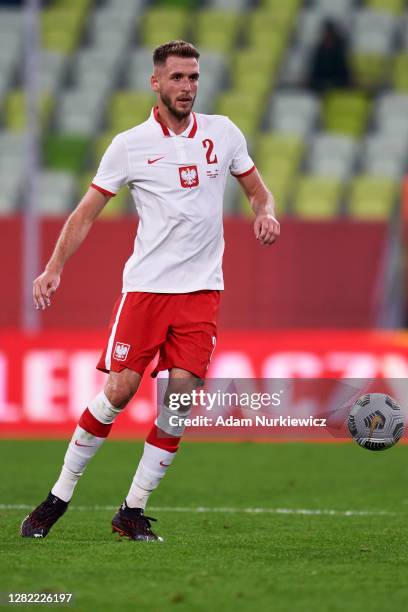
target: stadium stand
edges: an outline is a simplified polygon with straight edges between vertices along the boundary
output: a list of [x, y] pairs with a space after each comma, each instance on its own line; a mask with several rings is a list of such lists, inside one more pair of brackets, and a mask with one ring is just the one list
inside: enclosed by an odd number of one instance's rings
[[[184, 37], [197, 45], [201, 53], [200, 93], [195, 107], [198, 112], [218, 112], [230, 116], [246, 135], [256, 163], [277, 198], [279, 212], [306, 218], [331, 218], [341, 213], [357, 218], [386, 218], [394, 213], [398, 191], [408, 163], [408, 4], [405, 0], [206, 0], [49, 0], [41, 14], [42, 53], [40, 58], [41, 124], [44, 170], [42, 182], [43, 211], [49, 214], [66, 214], [92, 177], [102, 155], [115, 134], [145, 120], [154, 101], [149, 84], [152, 48], [163, 41]], [[0, 198], [0, 215], [17, 210], [20, 193], [19, 181], [23, 170], [23, 131], [26, 120], [22, 64], [23, 43], [21, 10], [0, 8], [0, 176], [4, 188]], [[348, 36], [350, 61], [354, 72], [353, 88], [332, 89], [319, 96], [306, 87], [310, 60], [323, 23], [333, 18]], [[228, 182], [224, 208], [228, 214], [251, 214], [234, 180]], [[118, 215], [129, 211], [129, 190], [123, 189], [103, 214]], [[46, 195], [46, 188], [60, 189], [61, 196]]]

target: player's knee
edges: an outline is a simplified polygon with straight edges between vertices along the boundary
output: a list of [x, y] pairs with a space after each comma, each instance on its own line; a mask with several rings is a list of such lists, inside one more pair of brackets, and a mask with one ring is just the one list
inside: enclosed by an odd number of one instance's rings
[[132, 373], [133, 375], [120, 374], [116, 373], [111, 373], [104, 389], [106, 396], [111, 404], [119, 409], [123, 409], [133, 396], [139, 386], [140, 380], [140, 376], [135, 373]]

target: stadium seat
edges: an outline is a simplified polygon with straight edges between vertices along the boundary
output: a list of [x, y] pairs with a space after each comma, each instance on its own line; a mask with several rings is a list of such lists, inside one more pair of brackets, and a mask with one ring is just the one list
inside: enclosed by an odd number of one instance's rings
[[0, 217], [14, 214], [18, 211], [18, 207], [20, 203], [23, 190], [23, 183], [21, 175], [14, 173], [4, 174], [0, 170], [0, 179], [2, 187], [0, 191]]
[[56, 119], [56, 123], [58, 130], [62, 133], [66, 134], [70, 133], [85, 136], [93, 135], [101, 127], [105, 110], [105, 99], [103, 94], [88, 89], [84, 90], [68, 90], [62, 94], [57, 108]]
[[408, 141], [403, 138], [398, 138], [379, 133], [368, 137], [365, 142], [363, 160], [363, 169], [366, 174], [388, 177], [396, 180], [400, 179], [406, 166], [408, 159]]
[[262, 50], [244, 49], [235, 53], [231, 73], [231, 79], [234, 90], [247, 91], [251, 91], [256, 95], [264, 95], [270, 90], [274, 73], [276, 72], [277, 66], [277, 58], [276, 58]]
[[291, 19], [295, 16], [302, 4], [302, 0], [285, 0], [285, 2], [278, 2], [275, 0], [260, 0], [260, 6], [265, 9], [266, 9], [273, 15], [275, 19]]
[[401, 53], [394, 56], [394, 61], [392, 73], [392, 84], [395, 90], [400, 91], [408, 91], [408, 53]]
[[141, 39], [144, 46], [153, 48], [161, 44], [165, 41], [184, 38], [188, 24], [190, 13], [182, 8], [157, 8], [153, 7], [144, 13], [141, 26]]
[[43, 147], [43, 161], [46, 167], [53, 169], [68, 170], [75, 173], [79, 173], [83, 168], [87, 160], [90, 142], [88, 138], [77, 136], [62, 135], [51, 133], [45, 137]]
[[349, 136], [328, 134], [322, 133], [314, 136], [307, 157], [308, 168], [313, 175], [320, 176], [326, 176], [336, 178], [343, 180], [347, 179], [351, 172], [356, 158], [357, 150], [357, 142]]
[[272, 102], [268, 116], [268, 124], [271, 130], [283, 133], [291, 133], [301, 135], [307, 135], [315, 124], [319, 113], [319, 101], [315, 96], [307, 92], [299, 91], [295, 93], [278, 92], [272, 98]]
[[251, 11], [247, 15], [245, 33], [247, 43], [250, 47], [261, 49], [265, 52], [280, 56], [287, 41], [293, 26], [293, 20], [291, 16], [284, 13], [275, 13], [268, 9], [256, 9]]
[[125, 78], [127, 79], [127, 83], [130, 89], [139, 90], [151, 91], [150, 82], [150, 77], [153, 70], [152, 57], [152, 53], [151, 49], [139, 47], [129, 53], [129, 61], [126, 70]]
[[202, 51], [200, 55], [200, 83], [198, 95], [194, 107], [197, 112], [209, 113], [213, 112], [215, 102], [217, 95], [221, 88], [227, 73], [227, 68], [226, 59], [221, 53], [206, 51]]
[[244, 134], [250, 137], [253, 136], [259, 126], [263, 112], [262, 100], [258, 98], [250, 92], [242, 92], [229, 90], [220, 95], [216, 103], [216, 111], [220, 114], [228, 116], [242, 130]]
[[389, 75], [390, 59], [384, 55], [360, 53], [353, 53], [351, 57], [354, 76], [358, 86], [370, 89], [378, 88], [385, 85], [388, 79]]
[[69, 213], [75, 202], [77, 191], [76, 179], [72, 173], [61, 171], [50, 171], [46, 170], [41, 173], [39, 184], [39, 194], [38, 198], [40, 209], [40, 213], [44, 215], [51, 216], [65, 214]]
[[348, 212], [350, 216], [355, 219], [368, 220], [385, 220], [390, 218], [394, 208], [398, 191], [398, 184], [392, 180], [370, 176], [357, 176], [352, 182], [350, 191]]
[[406, 4], [405, 0], [367, 0], [367, 7], [374, 10], [383, 11], [396, 14], [396, 15], [400, 15], [403, 11]]
[[136, 91], [128, 91], [124, 90], [116, 93], [112, 98], [108, 111], [108, 120], [109, 128], [116, 133], [130, 129], [136, 125], [147, 120], [154, 104], [154, 97], [152, 92]]
[[[81, 91], [90, 90], [94, 93], [99, 92], [100, 99], [104, 97], [113, 88], [116, 82], [120, 65], [121, 55], [121, 49], [114, 50], [110, 48], [88, 48], [77, 53], [73, 68], [76, 79], [76, 85]], [[100, 69], [103, 65], [103, 70]]]
[[363, 9], [357, 12], [353, 20], [353, 27], [351, 33], [351, 41], [354, 52], [373, 54], [386, 54], [390, 52], [394, 37], [397, 30], [397, 20], [395, 16], [390, 13], [365, 9]]
[[[266, 183], [273, 193], [280, 214], [287, 212], [289, 200], [292, 192], [294, 180], [303, 154], [304, 147], [301, 139], [294, 136], [289, 136], [273, 133], [260, 135], [255, 151], [254, 160]], [[244, 212], [249, 211], [249, 207], [244, 200], [243, 204]]]
[[84, 27], [86, 22], [86, 14], [81, 10], [77, 10], [74, 5], [68, 5], [66, 6], [53, 6], [45, 9], [41, 12], [42, 46], [46, 49], [68, 54], [73, 52], [79, 42]]
[[44, 51], [41, 53], [40, 64], [40, 80], [39, 87], [40, 91], [55, 94], [57, 90], [62, 83], [64, 79], [67, 63], [67, 59], [65, 55], [58, 52]]
[[378, 128], [383, 131], [387, 131], [387, 124], [398, 123], [402, 125], [408, 123], [408, 94], [388, 93], [381, 96], [376, 103], [375, 115]]
[[[26, 125], [26, 101], [25, 96], [22, 90], [18, 89], [10, 92], [5, 101], [3, 112], [5, 127], [10, 130], [17, 131], [23, 130]], [[42, 127], [45, 127], [50, 117], [54, 102], [53, 97], [46, 93], [41, 95], [40, 100], [39, 110]]]
[[323, 120], [325, 129], [329, 131], [345, 134], [352, 136], [360, 136], [365, 130], [369, 112], [369, 102], [367, 97], [363, 92], [339, 91], [335, 90], [327, 94], [324, 100], [323, 111]]
[[226, 11], [208, 10], [204, 9], [197, 14], [194, 25], [194, 31], [197, 45], [199, 49], [226, 53], [231, 52], [236, 43], [237, 38], [242, 22], [242, 17], [241, 13], [232, 11]]
[[284, 59], [280, 77], [280, 82], [281, 86], [297, 86], [299, 87], [303, 85], [307, 79], [310, 62], [311, 54], [312, 51], [310, 46], [306, 47], [300, 44], [296, 44], [290, 48]]
[[293, 204], [293, 210], [296, 215], [304, 219], [317, 220], [325, 220], [334, 218], [339, 213], [339, 205], [342, 192], [342, 184], [340, 180], [311, 176], [310, 175], [300, 177], [298, 184], [296, 193]]

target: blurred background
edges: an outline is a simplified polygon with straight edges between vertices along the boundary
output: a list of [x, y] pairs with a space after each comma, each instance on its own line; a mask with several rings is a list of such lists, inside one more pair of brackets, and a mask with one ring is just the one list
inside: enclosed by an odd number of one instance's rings
[[[39, 314], [32, 308], [31, 283], [49, 257], [63, 223], [93, 179], [101, 156], [115, 134], [145, 120], [154, 102], [149, 84], [153, 47], [178, 37], [194, 43], [201, 53], [200, 89], [195, 108], [196, 112], [226, 114], [244, 131], [252, 157], [275, 196], [283, 235], [272, 249], [262, 249], [253, 238], [250, 209], [235, 180], [229, 179], [225, 199], [225, 291], [221, 313], [219, 343], [210, 374], [230, 376], [408, 376], [408, 338], [403, 330], [407, 317], [404, 233], [408, 202], [407, 164], [408, 160], [408, 2], [402, 0], [64, 0], [15, 2], [2, 0], [0, 4], [0, 251], [3, 273], [0, 289], [0, 425], [5, 433], [44, 431], [44, 423], [54, 432], [66, 432], [102, 379], [93, 368], [105, 340], [112, 305], [121, 287], [121, 271], [131, 251], [138, 222], [126, 187], [110, 202], [82, 248], [67, 265], [51, 310]], [[152, 418], [151, 381], [128, 412], [133, 431]]]

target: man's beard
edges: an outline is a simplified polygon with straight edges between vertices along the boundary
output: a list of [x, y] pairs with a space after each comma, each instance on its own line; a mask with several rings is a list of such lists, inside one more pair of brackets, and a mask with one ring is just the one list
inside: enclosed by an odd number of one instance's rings
[[195, 100], [195, 96], [193, 97], [190, 110], [186, 111], [180, 111], [175, 108], [172, 104], [170, 98], [165, 94], [160, 92], [160, 96], [161, 100], [166, 107], [173, 116], [180, 120], [186, 118], [190, 113], [192, 109]]

